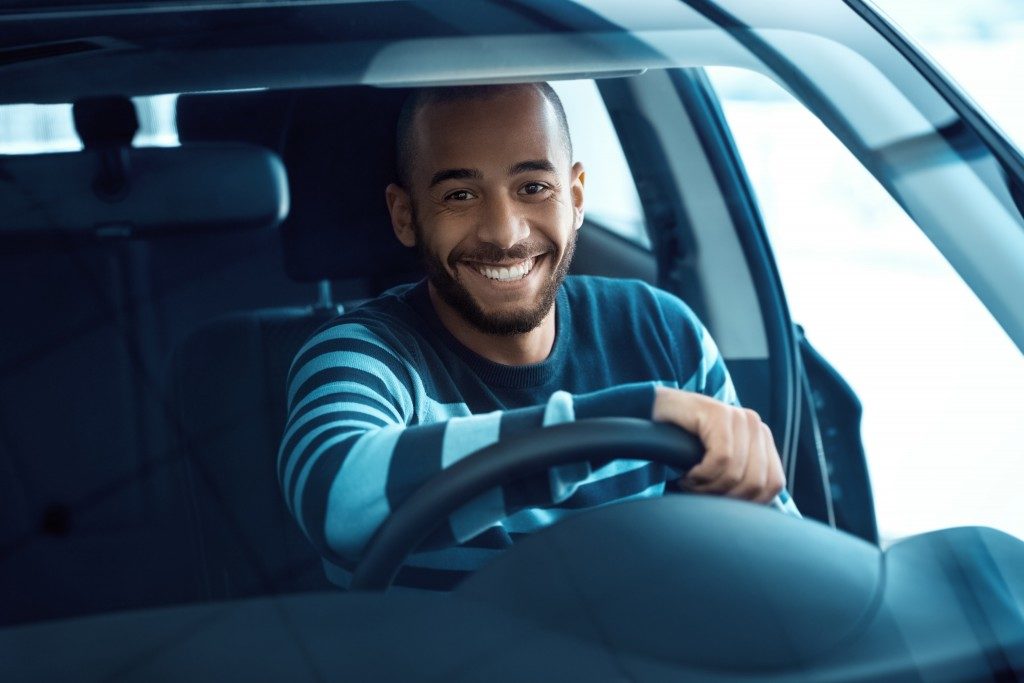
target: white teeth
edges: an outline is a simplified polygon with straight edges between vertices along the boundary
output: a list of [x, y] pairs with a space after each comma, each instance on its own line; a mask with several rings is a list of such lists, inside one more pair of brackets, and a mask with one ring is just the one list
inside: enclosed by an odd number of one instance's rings
[[530, 273], [535, 263], [535, 259], [531, 258], [519, 264], [509, 267], [502, 267], [498, 268], [486, 266], [477, 266], [478, 272], [490, 279], [501, 281], [512, 281], [521, 279]]

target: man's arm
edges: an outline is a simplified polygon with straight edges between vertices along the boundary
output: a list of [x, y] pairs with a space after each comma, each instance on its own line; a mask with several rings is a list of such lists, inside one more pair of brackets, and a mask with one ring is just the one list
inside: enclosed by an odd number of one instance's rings
[[[466, 456], [507, 436], [577, 419], [618, 416], [670, 421], [699, 435], [708, 450], [704, 460], [685, 481], [695, 491], [717, 492], [758, 500], [770, 500], [781, 489], [781, 469], [773, 444], [751, 412], [728, 404], [736, 399], [728, 374], [709, 336], [701, 342], [707, 346], [701, 365], [682, 391], [655, 387], [653, 382], [629, 384], [577, 396], [557, 391], [542, 405], [478, 415], [442, 413], [445, 407], [432, 403], [415, 368], [376, 332], [359, 323], [341, 323], [320, 332], [300, 350], [288, 378], [288, 419], [278, 458], [278, 475], [286, 501], [302, 529], [323, 555], [349, 563], [359, 557], [370, 538], [398, 504], [434, 475]], [[494, 490], [459, 510], [429, 545], [437, 547], [462, 543], [502, 519], [528, 507], [547, 507], [564, 501], [582, 485], [610, 475], [607, 467], [593, 471], [588, 463], [551, 469], [545, 476], [516, 486], [514, 491]]]
[[[416, 369], [376, 333], [360, 323], [342, 323], [320, 332], [301, 349], [290, 372], [288, 390], [289, 415], [278, 458], [278, 475], [287, 504], [305, 533], [324, 555], [349, 562], [358, 558], [372, 535], [398, 504], [435, 474], [468, 455], [507, 436], [577, 419], [613, 416], [650, 418], [654, 397], [654, 383], [629, 384], [579, 396], [557, 391], [543, 405], [478, 415], [426, 415], [444, 408], [430, 403]], [[449, 520], [448, 528], [433, 539], [435, 547], [460, 543], [520, 509], [555, 505], [571, 496], [578, 486], [601, 476], [585, 464], [552, 469], [541, 486], [518, 487], [515, 499], [508, 499], [499, 488], [466, 506]], [[421, 416], [439, 419], [419, 422]]]
[[674, 423], [699, 437], [705, 448], [705, 454], [701, 462], [684, 477], [681, 483], [685, 489], [700, 493], [712, 493], [750, 500], [761, 503], [768, 503], [778, 495], [785, 483], [781, 464], [770, 429], [754, 411], [725, 403], [700, 394], [658, 387], [653, 410], [653, 420]]
[[[785, 488], [785, 477], [771, 431], [756, 412], [742, 407], [721, 353], [709, 332], [684, 302], [668, 293], [652, 289], [668, 325], [670, 334], [682, 331], [688, 343], [676, 337], [669, 344], [681, 354], [688, 348], [699, 357], [696, 369], [683, 385], [683, 391], [661, 387], [657, 389], [652, 419], [676, 424], [699, 437], [706, 450], [702, 461], [677, 483], [682, 489], [699, 493], [712, 493], [770, 504], [782, 511], [797, 517], [801, 516]], [[688, 367], [688, 359], [681, 355], [676, 361], [683, 367]]]

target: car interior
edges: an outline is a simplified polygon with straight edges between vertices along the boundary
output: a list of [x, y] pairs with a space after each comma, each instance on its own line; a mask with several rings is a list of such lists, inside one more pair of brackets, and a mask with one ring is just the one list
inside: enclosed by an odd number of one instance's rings
[[[916, 219], [987, 305], [1012, 309], [1002, 324], [1019, 337], [1022, 318], [1007, 296], [1021, 277], [1011, 252], [960, 249], [967, 242], [990, 247], [1015, 229], [1020, 159], [1007, 152], [992, 128], [944, 91], [859, 0], [787, 4], [784, 11], [751, 1], [673, 3], [671, 30], [651, 30], [664, 16], [613, 2], [601, 10], [541, 3], [327, 3], [189, 4], [168, 12], [142, 1], [35, 11], [27, 2], [0, 18], [18, 34], [0, 49], [0, 110], [27, 102], [63, 107], [82, 145], [78, 151], [0, 153], [0, 312], [8, 332], [0, 336], [0, 622], [0, 657], [44, 680], [87, 669], [99, 680], [214, 677], [321, 680], [337, 670], [356, 678], [421, 678], [427, 661], [440, 678], [604, 680], [611, 672], [638, 679], [677, 680], [680, 671], [710, 679], [917, 679], [934, 670], [965, 679], [982, 670], [1010, 676], [1024, 666], [1019, 626], [1024, 549], [1011, 536], [975, 526], [923, 534], [881, 549], [860, 431], [861, 406], [854, 392], [792, 320], [758, 204], [703, 63], [732, 65], [772, 74], [825, 122]], [[809, 523], [721, 498], [679, 495], [600, 508], [533, 535], [448, 594], [341, 592], [326, 580], [320, 559], [287, 510], [277, 482], [277, 454], [285, 417], [285, 378], [296, 350], [318, 327], [395, 285], [421, 279], [420, 265], [392, 236], [383, 189], [394, 176], [394, 128], [409, 86], [538, 80], [585, 83], [607, 114], [640, 202], [644, 235], [624, 235], [595, 211], [585, 222], [571, 272], [642, 280], [680, 296], [701, 317], [721, 349], [743, 404], [757, 411], [772, 429], [794, 501]], [[173, 144], [139, 146], [144, 97], [174, 95]], [[901, 90], [880, 119], [861, 102], [884, 71]], [[578, 422], [549, 439], [594, 444], [617, 425], [599, 424], [586, 439]], [[966, 236], [948, 216], [954, 203], [965, 215], [993, 217]], [[464, 63], [485, 38], [489, 60]], [[826, 67], [844, 68], [848, 80], [831, 77]], [[585, 165], [596, 149], [576, 148]], [[845, 61], [853, 44], [864, 61]]]
[[[7, 318], [22, 334], [6, 339], [3, 438], [7, 446], [4, 504], [9, 510], [0, 565], [6, 589], [4, 623], [91, 613], [99, 610], [327, 589], [320, 561], [284, 506], [273, 466], [284, 421], [284, 381], [293, 355], [306, 338], [329, 319], [394, 285], [423, 277], [415, 257], [393, 237], [382, 191], [393, 176], [394, 124], [407, 89], [354, 87], [183, 94], [175, 107], [180, 147], [131, 148], [137, 118], [128, 98], [89, 98], [74, 103], [75, 122], [85, 147], [81, 152], [7, 157], [4, 168], [17, 178], [19, 230], [5, 230], [2, 244], [8, 288], [16, 287], [30, 273], [46, 273], [38, 289], [4, 300]], [[644, 280], [680, 294], [707, 322], [725, 356], [743, 402], [765, 416], [787, 457], [791, 490], [804, 514], [875, 540], [865, 474], [846, 464], [863, 478], [860, 497], [834, 506], [827, 476], [842, 464], [824, 463], [824, 451], [856, 448], [857, 401], [847, 389], [799, 423], [793, 418], [795, 404], [809, 405], [810, 393], [796, 382], [796, 364], [803, 362], [824, 386], [843, 382], [805, 343], [802, 361], [789, 334], [785, 306], [763, 235], [728, 195], [744, 190], [731, 160], [698, 139], [714, 139], [715, 118], [701, 72], [692, 70], [597, 82], [641, 193], [651, 251], [590, 221], [583, 232], [572, 271]], [[849, 424], [827, 449], [820, 447], [820, 420]], [[665, 157], [664, 147], [690, 149], [683, 163]], [[153, 187], [162, 187], [174, 206], [152, 201]], [[110, 201], [92, 190], [101, 185], [118, 201]], [[650, 119], [636, 118], [646, 103]]]

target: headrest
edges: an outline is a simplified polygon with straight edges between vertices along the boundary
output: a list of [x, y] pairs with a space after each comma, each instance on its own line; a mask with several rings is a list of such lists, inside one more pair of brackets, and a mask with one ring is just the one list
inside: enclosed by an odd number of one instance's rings
[[118, 237], [149, 238], [197, 232], [271, 228], [279, 224], [288, 211], [289, 201], [286, 174], [278, 157], [270, 151], [250, 145], [224, 144], [169, 148], [137, 148], [99, 149], [70, 153], [0, 156], [0, 202], [5, 214], [0, 226], [0, 240], [5, 246], [66, 244]]
[[214, 94], [182, 95], [178, 101], [178, 133], [182, 142], [201, 140], [240, 140], [265, 145], [280, 152], [289, 176], [291, 211], [281, 228], [286, 272], [295, 281], [316, 281], [324, 279], [418, 277], [421, 269], [415, 254], [400, 244], [394, 236], [385, 202], [385, 188], [395, 177], [395, 125], [407, 91], [364, 87]]

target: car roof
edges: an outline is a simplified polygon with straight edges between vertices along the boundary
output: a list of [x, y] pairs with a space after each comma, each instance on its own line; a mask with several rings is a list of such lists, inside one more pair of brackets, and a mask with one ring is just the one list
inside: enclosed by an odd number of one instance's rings
[[[0, 96], [3, 102], [31, 102], [70, 101], [84, 96], [119, 94], [137, 95], [226, 89], [353, 84], [363, 82], [371, 65], [379, 68], [381, 55], [391, 45], [405, 40], [441, 40], [463, 36], [469, 31], [479, 36], [520, 36], [585, 28], [587, 22], [568, 22], [563, 15], [566, 5], [551, 5], [549, 15], [487, 3], [446, 3], [443, 13], [418, 2], [371, 2], [367, 3], [294, 1], [290, 2], [188, 2], [154, 3], [120, 2], [86, 6], [64, 2], [29, 7], [30, 3], [0, 10], [0, 49], [5, 54], [0, 71]], [[405, 78], [416, 81], [428, 75], [416, 73], [445, 60], [407, 60], [404, 52], [398, 56]], [[465, 5], [465, 15], [477, 17], [474, 22], [454, 24], [447, 18], [459, 11], [458, 4]], [[602, 27], [591, 25], [590, 29], [611, 30], [606, 21]]]

